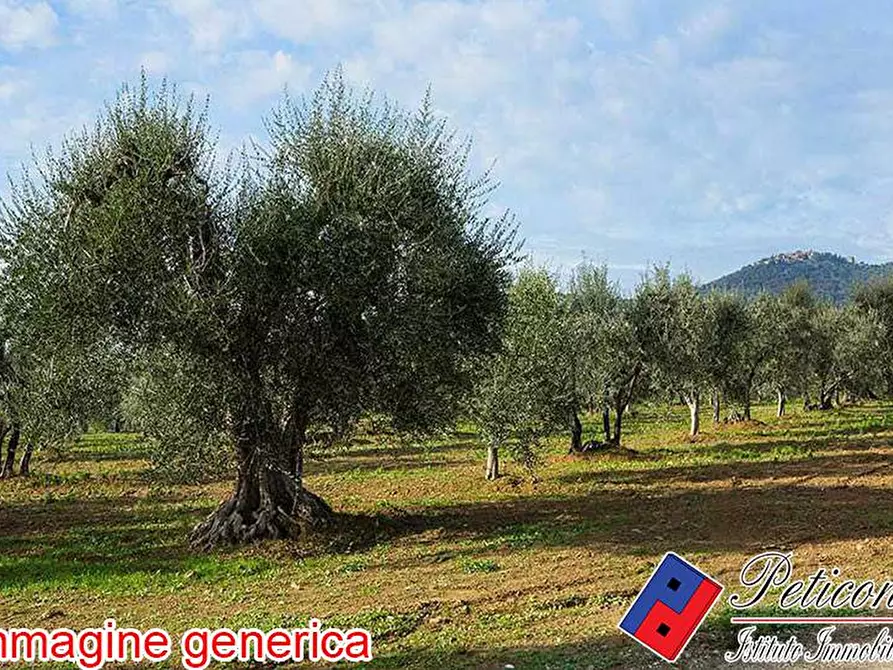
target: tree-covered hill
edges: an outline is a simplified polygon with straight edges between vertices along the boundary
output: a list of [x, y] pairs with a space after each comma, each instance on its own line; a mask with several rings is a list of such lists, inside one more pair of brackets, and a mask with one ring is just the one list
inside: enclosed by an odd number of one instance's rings
[[875, 264], [862, 263], [836, 254], [809, 250], [778, 254], [758, 261], [704, 285], [704, 290], [719, 289], [729, 289], [752, 295], [763, 291], [778, 293], [794, 283], [804, 279], [818, 295], [839, 303], [847, 300], [857, 286], [873, 278], [883, 276], [893, 272], [893, 263]]

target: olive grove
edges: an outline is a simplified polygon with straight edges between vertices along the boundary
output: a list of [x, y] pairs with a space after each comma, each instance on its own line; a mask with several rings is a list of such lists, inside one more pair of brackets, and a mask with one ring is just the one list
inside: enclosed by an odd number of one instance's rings
[[[491, 186], [488, 177], [468, 178], [467, 151], [431, 114], [428, 100], [414, 115], [354, 94], [336, 72], [308, 101], [285, 100], [267, 120], [270, 145], [220, 169], [205, 111], [182, 101], [170, 87], [125, 87], [91, 130], [75, 135], [16, 186], [3, 218], [5, 286], [16, 296], [10, 318], [27, 320], [34, 328], [23, 337], [67, 344], [81, 352], [107, 341], [135, 361], [148, 361], [143, 376], [179, 375], [173, 399], [141, 403], [144, 408], [179, 409], [190, 417], [189, 429], [213, 441], [224, 430], [233, 449], [238, 479], [231, 497], [193, 531], [196, 546], [294, 536], [304, 527], [322, 527], [334, 520], [332, 508], [303, 485], [304, 452], [311, 426], [328, 428], [327, 435], [343, 435], [365, 411], [387, 413], [398, 427], [430, 428], [454, 417], [470, 379], [466, 359], [498, 348], [506, 306], [514, 228], [508, 217], [493, 221], [481, 213]], [[164, 417], [143, 417], [142, 429], [164, 428]]]

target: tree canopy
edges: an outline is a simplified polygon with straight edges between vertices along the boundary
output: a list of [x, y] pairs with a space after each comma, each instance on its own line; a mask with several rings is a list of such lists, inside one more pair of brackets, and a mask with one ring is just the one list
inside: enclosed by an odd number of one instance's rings
[[180, 388], [200, 387], [214, 421], [193, 421], [193, 429], [224, 426], [235, 450], [239, 478], [233, 497], [197, 528], [192, 539], [200, 545], [294, 535], [302, 524], [325, 525], [333, 516], [327, 505], [303, 487], [303, 452], [310, 426], [327, 426], [331, 434], [344, 434], [364, 411], [386, 412], [398, 426], [428, 428], [442, 423], [458, 409], [458, 392], [470, 384], [465, 359], [497, 349], [507, 305], [508, 264], [514, 259], [513, 224], [508, 217], [493, 221], [482, 213], [492, 186], [488, 177], [468, 177], [468, 150], [433, 117], [428, 99], [416, 114], [353, 93], [336, 72], [307, 100], [286, 99], [268, 118], [270, 145], [221, 170], [204, 110], [181, 100], [170, 86], [124, 88], [89, 132], [78, 133], [36, 167], [38, 177], [18, 183], [4, 214], [6, 281], [15, 291], [15, 317], [28, 320], [41, 338], [88, 347], [107, 339], [132, 359], [156, 360], [161, 351], [179, 361]]

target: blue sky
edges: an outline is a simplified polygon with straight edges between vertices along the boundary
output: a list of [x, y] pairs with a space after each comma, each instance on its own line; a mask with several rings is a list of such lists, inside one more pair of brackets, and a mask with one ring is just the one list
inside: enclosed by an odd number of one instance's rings
[[647, 264], [666, 261], [706, 281], [768, 254], [802, 248], [834, 251], [868, 261], [893, 260], [893, 5], [877, 2], [622, 0], [563, 1], [245, 0], [0, 0], [0, 172], [16, 171], [33, 146], [40, 150], [91, 119], [122, 82], [135, 79], [143, 67], [154, 77], [168, 76], [187, 92], [211, 96], [211, 113], [225, 151], [264, 133], [261, 120], [287, 87], [296, 94], [312, 89], [327, 70], [340, 63], [351, 81], [372, 87], [406, 105], [415, 106], [430, 83], [436, 108], [461, 132], [474, 136], [476, 167], [494, 163], [501, 184], [493, 204], [516, 212], [532, 259], [568, 268], [586, 258], [609, 265], [613, 275], [630, 287]]

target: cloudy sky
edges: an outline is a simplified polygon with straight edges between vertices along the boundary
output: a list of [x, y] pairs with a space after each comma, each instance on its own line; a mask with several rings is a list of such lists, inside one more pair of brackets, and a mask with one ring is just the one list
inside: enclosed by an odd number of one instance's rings
[[0, 172], [15, 172], [35, 147], [40, 150], [91, 119], [122, 82], [137, 78], [142, 67], [153, 77], [168, 76], [185, 91], [210, 96], [212, 117], [225, 150], [263, 133], [262, 118], [287, 88], [295, 94], [312, 89], [326, 71], [341, 63], [348, 78], [414, 107], [430, 83], [436, 107], [461, 132], [473, 135], [478, 168], [494, 163], [501, 185], [493, 204], [515, 211], [532, 258], [568, 268], [585, 258], [604, 263], [629, 287], [647, 264], [666, 261], [706, 281], [768, 254], [802, 248], [834, 251], [868, 261], [893, 260], [893, 9], [886, 1], [784, 0], [711, 1], [595, 0], [552, 2], [527, 0], [0, 0]]

